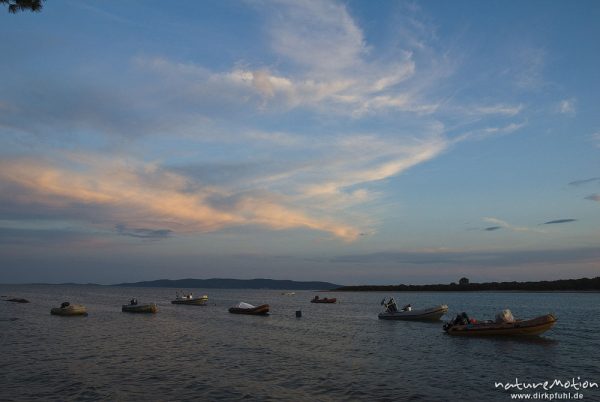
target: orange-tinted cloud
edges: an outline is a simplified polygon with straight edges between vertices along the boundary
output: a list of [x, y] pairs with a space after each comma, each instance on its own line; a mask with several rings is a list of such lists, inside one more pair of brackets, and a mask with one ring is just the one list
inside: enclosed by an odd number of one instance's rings
[[269, 193], [251, 194], [234, 194], [215, 187], [192, 188], [184, 176], [162, 170], [151, 164], [130, 163], [120, 160], [89, 160], [84, 164], [72, 160], [61, 163], [53, 161], [22, 158], [0, 161], [0, 186], [13, 189], [12, 193], [3, 195], [27, 204], [50, 205], [66, 213], [71, 204], [76, 203], [101, 207], [108, 211], [108, 224], [122, 223], [132, 227], [159, 228], [168, 228], [180, 233], [208, 232], [234, 226], [257, 225], [277, 230], [299, 228], [307, 228], [330, 233], [339, 238], [349, 241], [356, 239], [359, 233], [358, 229], [331, 219], [317, 219], [300, 209], [286, 205], [283, 198]]

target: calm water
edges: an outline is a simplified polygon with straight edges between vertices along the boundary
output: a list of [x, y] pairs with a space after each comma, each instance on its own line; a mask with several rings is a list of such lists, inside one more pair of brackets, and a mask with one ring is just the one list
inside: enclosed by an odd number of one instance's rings
[[[600, 319], [598, 313], [600, 293], [415, 293], [393, 294], [399, 304], [411, 302], [415, 308], [447, 303], [452, 315], [463, 310], [480, 319], [491, 318], [501, 309], [509, 307], [516, 316], [526, 318], [552, 312], [560, 318], [557, 326], [536, 340], [456, 338], [444, 335], [441, 323], [391, 322], [376, 319], [384, 293], [341, 293], [320, 295], [338, 297], [340, 304], [324, 305], [308, 303], [314, 292], [296, 291], [296, 296], [282, 296], [281, 291], [261, 290], [194, 290], [195, 295], [208, 294], [212, 305], [202, 307], [170, 305], [175, 289], [89, 287], [85, 286], [0, 286], [0, 295], [24, 297], [33, 302], [29, 304], [0, 302], [0, 400], [123, 400], [292, 400], [296, 401], [363, 400], [510, 400], [509, 392], [494, 389], [494, 381], [528, 380], [533, 382], [574, 377], [599, 382]], [[270, 303], [272, 314], [268, 317], [230, 315], [226, 308], [240, 300], [255, 304]], [[142, 302], [157, 302], [160, 310], [155, 316], [122, 314], [119, 306], [134, 296]], [[65, 300], [86, 304], [89, 317], [59, 317], [50, 315], [48, 310]], [[600, 400], [600, 389], [582, 391], [586, 400]], [[303, 318], [295, 318], [295, 310], [302, 310]]]

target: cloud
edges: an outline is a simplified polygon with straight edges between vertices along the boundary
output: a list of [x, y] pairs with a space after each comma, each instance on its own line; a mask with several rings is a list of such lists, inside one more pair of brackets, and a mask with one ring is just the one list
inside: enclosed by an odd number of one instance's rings
[[494, 231], [498, 230], [502, 228], [501, 226], [490, 226], [492, 227], [487, 227], [483, 230], [488, 231]]
[[521, 232], [542, 233], [546, 233], [544, 230], [533, 228], [518, 226], [513, 225], [506, 222], [497, 218], [491, 217], [486, 217], [482, 219], [488, 223], [492, 223], [501, 228], [504, 228], [514, 232]]
[[313, 218], [301, 209], [286, 205], [285, 197], [270, 192], [244, 192], [232, 193], [217, 187], [192, 187], [188, 178], [147, 163], [108, 159], [86, 158], [86, 164], [73, 160], [60, 162], [17, 158], [0, 162], [0, 188], [8, 186], [19, 190], [9, 193], [3, 192], [3, 198], [17, 202], [21, 205], [42, 204], [50, 207], [60, 216], [69, 213], [69, 208], [73, 203], [82, 204], [89, 207], [89, 220], [98, 206], [106, 211], [105, 219], [115, 225], [122, 225], [122, 234], [136, 234], [135, 229], [131, 230], [126, 227], [143, 228], [137, 235], [164, 234], [163, 229], [181, 233], [204, 233], [234, 226], [258, 225], [276, 230], [299, 228], [306, 228], [330, 233], [339, 238], [350, 241], [357, 238], [360, 230], [352, 226], [337, 222], [330, 218]]
[[520, 123], [510, 123], [504, 126], [488, 127], [478, 129], [466, 132], [454, 138], [454, 142], [459, 142], [467, 140], [483, 140], [494, 136], [498, 136], [507, 135], [519, 130], [526, 125], [525, 121]]
[[116, 224], [115, 228], [118, 234], [137, 238], [150, 239], [163, 239], [171, 236], [174, 231], [167, 229], [158, 229], [136, 228], [129, 228], [125, 225], [121, 224]]
[[584, 198], [588, 200], [600, 202], [600, 194], [592, 194], [586, 197]]
[[364, 254], [344, 255], [335, 257], [329, 260], [336, 263], [359, 264], [395, 264], [396, 266], [405, 264], [414, 265], [432, 265], [482, 267], [496, 267], [541, 264], [573, 263], [578, 262], [597, 261], [600, 257], [600, 248], [596, 247], [581, 248], [522, 250], [504, 250], [500, 251], [488, 250], [481, 251], [447, 250], [419, 251], [393, 251]]
[[561, 100], [557, 108], [558, 111], [563, 114], [571, 115], [575, 115], [576, 111], [576, 101], [573, 97], [569, 99]]
[[591, 177], [593, 178], [579, 180], [573, 181], [568, 183], [568, 185], [574, 186], [578, 186], [587, 184], [596, 183], [600, 183], [600, 177]]
[[523, 110], [523, 104], [516, 105], [496, 104], [498, 105], [482, 106], [474, 106], [465, 108], [464, 112], [467, 114], [480, 115], [495, 115], [514, 116], [518, 114]]
[[545, 224], [543, 225], [554, 224], [559, 224], [573, 222], [577, 221], [577, 219], [558, 219], [556, 220], [548, 221], [542, 224]]
[[[439, 106], [439, 101], [426, 99], [426, 93], [450, 73], [446, 59], [441, 60], [420, 40], [411, 40], [387, 49], [375, 49], [368, 45], [362, 31], [344, 4], [332, 2], [296, 1], [271, 1], [272, 7], [260, 9], [265, 18], [265, 30], [269, 48], [278, 62], [273, 65], [240, 63], [225, 71], [212, 71], [199, 65], [174, 61], [161, 57], [136, 57], [135, 64], [143, 71], [153, 71], [161, 76], [161, 81], [168, 81], [171, 91], [196, 103], [204, 97], [219, 102], [226, 97], [228, 102], [258, 107], [262, 111], [279, 111], [297, 108], [307, 108], [322, 113], [348, 115], [358, 118], [368, 115], [400, 111], [425, 115], [435, 112]], [[401, 32], [401, 36], [424, 36], [428, 34], [425, 23], [411, 25], [415, 32]], [[504, 114], [516, 113], [514, 108], [506, 107], [495, 111]], [[418, 71], [416, 58], [419, 54], [426, 54]]]
[[306, 68], [317, 75], [339, 73], [357, 66], [362, 58], [368, 51], [363, 34], [352, 18], [343, 4], [332, 2], [301, 1], [276, 1], [277, 6], [277, 13], [269, 20], [269, 33], [273, 50], [296, 64]]

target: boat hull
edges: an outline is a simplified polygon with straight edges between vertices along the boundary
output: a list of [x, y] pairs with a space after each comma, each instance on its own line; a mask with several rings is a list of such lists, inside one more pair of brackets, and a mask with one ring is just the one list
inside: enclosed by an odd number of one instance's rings
[[269, 311], [269, 306], [268, 304], [264, 304], [253, 308], [243, 308], [233, 307], [229, 308], [229, 312], [233, 314], [259, 315], [268, 315]]
[[513, 323], [489, 323], [458, 325], [454, 325], [447, 328], [446, 331], [449, 335], [464, 336], [535, 336], [540, 335], [552, 328], [555, 324], [557, 320], [552, 314], [542, 316], [528, 320], [519, 320]]
[[122, 312], [137, 313], [157, 313], [158, 311], [157, 305], [153, 303], [149, 304], [143, 305], [122, 305]]
[[448, 309], [448, 305], [440, 305], [432, 308], [416, 310], [406, 311], [399, 311], [394, 313], [384, 312], [379, 314], [378, 317], [379, 319], [388, 320], [403, 320], [426, 321], [436, 321], [440, 320], [443, 315], [447, 313]]
[[51, 315], [68, 316], [88, 316], [87, 310], [85, 306], [79, 305], [71, 305], [64, 308], [60, 307], [51, 309]]

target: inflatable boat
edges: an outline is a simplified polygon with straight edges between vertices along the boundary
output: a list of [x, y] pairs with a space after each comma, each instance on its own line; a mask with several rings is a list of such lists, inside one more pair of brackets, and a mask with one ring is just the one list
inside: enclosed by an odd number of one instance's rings
[[319, 296], [315, 296], [311, 301], [311, 303], [336, 303], [337, 299], [335, 298], [319, 298]]
[[547, 314], [539, 317], [527, 320], [516, 320], [513, 322], [495, 322], [491, 321], [470, 323], [466, 324], [458, 324], [448, 323], [444, 325], [444, 329], [448, 335], [475, 336], [534, 336], [539, 335], [547, 331], [553, 327], [557, 320], [555, 316], [551, 314]]
[[387, 320], [412, 320], [435, 321], [440, 320], [441, 317], [448, 312], [448, 305], [438, 305], [438, 306], [422, 309], [409, 309], [393, 311], [389, 309], [379, 314], [377, 318]]
[[122, 305], [122, 312], [139, 313], [157, 313], [158, 311], [157, 305], [155, 303], [151, 303], [149, 304], [136, 304]]
[[88, 314], [85, 306], [76, 304], [72, 304], [65, 302], [59, 307], [51, 309], [51, 315], [70, 316], [87, 316]]
[[178, 297], [170, 302], [173, 304], [198, 305], [204, 305], [206, 304], [208, 300], [208, 296], [206, 295], [202, 295], [204, 296], [194, 298], [190, 293], [189, 295], [185, 295], [181, 297], [177, 296]]
[[248, 303], [241, 302], [236, 305], [232, 307], [227, 310], [231, 313], [236, 314], [260, 315], [268, 315], [269, 311], [269, 305], [265, 304], [258, 306], [254, 306]]

